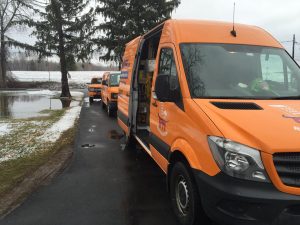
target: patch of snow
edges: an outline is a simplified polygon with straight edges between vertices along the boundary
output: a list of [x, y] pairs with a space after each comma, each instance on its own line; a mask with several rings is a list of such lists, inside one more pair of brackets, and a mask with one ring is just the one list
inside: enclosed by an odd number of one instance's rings
[[3, 136], [9, 134], [12, 130], [12, 128], [10, 124], [5, 123], [1, 124], [0, 122], [0, 136]]
[[28, 95], [32, 95], [47, 96], [54, 96], [58, 94], [58, 93], [57, 91], [43, 90], [35, 90], [33, 91], [28, 91], [26, 92]]
[[45, 124], [47, 124], [43, 121], [31, 121], [30, 123], [35, 126], [41, 126]]
[[[61, 72], [55, 71], [50, 71], [50, 75], [48, 71], [12, 71], [13, 76], [17, 78], [20, 81], [26, 82], [38, 81], [43, 82], [52, 81], [57, 82], [61, 82]], [[106, 71], [70, 71], [71, 78], [69, 80], [70, 83], [75, 83], [80, 84], [89, 83], [93, 77], [99, 77], [101, 78]]]
[[64, 115], [60, 120], [55, 123], [48, 129], [45, 132], [39, 139], [40, 139], [45, 142], [55, 142], [59, 139], [63, 132], [64, 132], [73, 127], [77, 118], [79, 118], [80, 113], [81, 109], [81, 106], [76, 106], [67, 110]]
[[16, 158], [17, 157], [13, 154], [9, 154], [5, 156], [0, 158], [0, 163], [8, 161]]
[[84, 93], [82, 92], [77, 92], [73, 91], [75, 92], [71, 91], [72, 98], [73, 97], [83, 97], [84, 95]]
[[73, 98], [77, 98], [82, 99], [84, 97], [84, 93], [82, 92], [71, 91], [71, 95]]

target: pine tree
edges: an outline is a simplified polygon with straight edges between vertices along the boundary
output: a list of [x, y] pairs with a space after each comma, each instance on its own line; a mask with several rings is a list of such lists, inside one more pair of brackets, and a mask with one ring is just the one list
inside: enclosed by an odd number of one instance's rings
[[40, 17], [38, 21], [29, 20], [28, 25], [35, 27], [33, 34], [38, 40], [34, 46], [40, 50], [40, 57], [49, 56], [58, 56], [60, 60], [62, 89], [61, 97], [71, 97], [68, 82], [68, 70], [74, 67], [75, 61], [84, 61], [89, 60], [93, 51], [93, 45], [92, 38], [95, 31], [94, 24], [96, 20], [95, 15], [95, 8], [89, 8], [89, 0], [50, 0], [46, 6], [45, 11], [40, 11]]
[[106, 35], [97, 41], [98, 46], [106, 49], [105, 54], [100, 57], [104, 60], [109, 61], [111, 60], [121, 64], [125, 44], [134, 38], [148, 31], [160, 23], [170, 18], [173, 11], [175, 9], [179, 6], [181, 0], [98, 0], [100, 6], [97, 11], [104, 17], [104, 22], [97, 27], [101, 31]]

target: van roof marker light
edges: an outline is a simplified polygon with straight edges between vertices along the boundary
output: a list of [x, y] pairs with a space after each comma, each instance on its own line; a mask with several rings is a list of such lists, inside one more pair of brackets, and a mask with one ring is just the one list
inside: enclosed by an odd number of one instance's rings
[[233, 28], [231, 32], [230, 32], [233, 37], [237, 37], [237, 33], [235, 29], [235, 7], [236, 3], [234, 1], [233, 15]]

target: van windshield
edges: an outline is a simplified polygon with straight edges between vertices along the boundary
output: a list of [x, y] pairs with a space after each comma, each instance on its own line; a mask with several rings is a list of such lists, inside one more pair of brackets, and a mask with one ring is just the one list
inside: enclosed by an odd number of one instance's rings
[[185, 71], [190, 91], [192, 98], [206, 98], [265, 99], [300, 99], [300, 71], [299, 67], [283, 49], [267, 47], [243, 45], [221, 44], [196, 44], [181, 44], [180, 47]]
[[94, 78], [91, 80], [91, 84], [101, 84], [102, 79], [100, 78]]
[[120, 74], [111, 74], [110, 77], [109, 82], [109, 86], [112, 87], [117, 87], [119, 86], [120, 78]]

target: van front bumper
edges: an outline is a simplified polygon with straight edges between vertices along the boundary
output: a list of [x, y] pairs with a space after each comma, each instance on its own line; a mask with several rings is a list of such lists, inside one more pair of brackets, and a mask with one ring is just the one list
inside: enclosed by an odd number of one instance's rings
[[284, 193], [279, 191], [270, 183], [262, 183], [243, 180], [231, 177], [222, 173], [212, 177], [198, 170], [193, 170], [198, 187], [203, 207], [208, 216], [213, 220], [221, 225], [300, 225], [300, 196]]
[[95, 99], [101, 99], [101, 92], [89, 92], [88, 95], [89, 97], [93, 97]]

